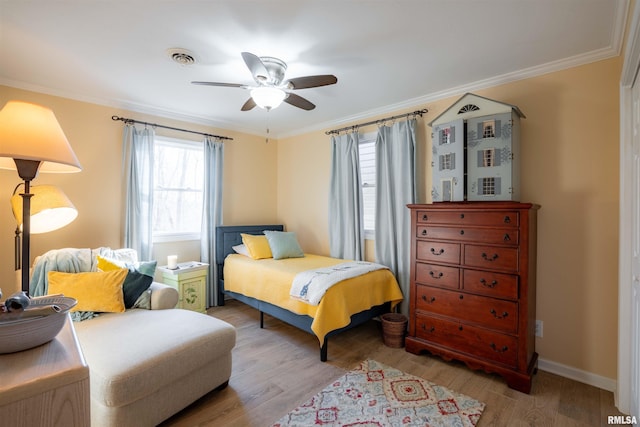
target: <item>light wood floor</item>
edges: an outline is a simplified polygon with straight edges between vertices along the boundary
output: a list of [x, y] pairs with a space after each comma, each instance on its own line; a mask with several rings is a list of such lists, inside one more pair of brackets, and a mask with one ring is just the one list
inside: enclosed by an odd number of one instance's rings
[[268, 426], [365, 359], [369, 358], [465, 394], [485, 403], [486, 407], [477, 426], [553, 426], [564, 427], [607, 426], [607, 415], [622, 415], [613, 405], [613, 393], [539, 370], [534, 379], [531, 394], [527, 395], [508, 388], [500, 377], [470, 370], [465, 365], [453, 362], [445, 362], [436, 357], [424, 355], [419, 356], [384, 346], [379, 322], [373, 321], [329, 339], [329, 360], [324, 363], [319, 361], [318, 343], [315, 337], [265, 315], [265, 329], [259, 329], [259, 315], [257, 311], [232, 299], [223, 307], [209, 308], [208, 313], [237, 327], [237, 343], [233, 353], [233, 368], [229, 386], [223, 390], [210, 393], [161, 425], [165, 427], [220, 426]]

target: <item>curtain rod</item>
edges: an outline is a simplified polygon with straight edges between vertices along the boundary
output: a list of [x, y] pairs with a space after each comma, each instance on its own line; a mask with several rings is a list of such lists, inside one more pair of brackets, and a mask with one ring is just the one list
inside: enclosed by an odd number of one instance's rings
[[128, 118], [119, 117], [115, 115], [110, 118], [115, 121], [122, 121], [126, 124], [134, 124], [134, 123], [167, 129], [190, 133], [206, 136], [217, 138], [224, 140], [233, 140], [233, 138], [205, 133], [201, 132], [195, 131], [179, 128], [167, 126], [141, 121], [136, 120]]
[[429, 111], [425, 107], [425, 109], [413, 111], [413, 112], [403, 114], [389, 117], [368, 122], [345, 127], [324, 132], [327, 135], [334, 134], [338, 134], [342, 131], [349, 130], [356, 130], [361, 127], [374, 124], [380, 124], [384, 122], [406, 117], [413, 116], [421, 116]]

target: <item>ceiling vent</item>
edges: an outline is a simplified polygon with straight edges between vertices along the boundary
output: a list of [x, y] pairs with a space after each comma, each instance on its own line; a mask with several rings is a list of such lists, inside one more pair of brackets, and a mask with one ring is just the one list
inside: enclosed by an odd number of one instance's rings
[[180, 48], [173, 48], [167, 50], [167, 54], [173, 61], [179, 64], [184, 66], [191, 65], [196, 63], [196, 58], [194, 54], [188, 50]]

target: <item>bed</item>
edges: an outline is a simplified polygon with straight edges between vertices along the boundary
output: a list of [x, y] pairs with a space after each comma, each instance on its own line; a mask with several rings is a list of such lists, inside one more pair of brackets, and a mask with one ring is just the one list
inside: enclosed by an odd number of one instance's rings
[[[386, 269], [372, 271], [361, 277], [345, 280], [330, 288], [316, 307], [292, 298], [287, 298], [291, 284], [290, 277], [297, 268], [311, 268], [345, 261], [306, 253], [304, 258], [285, 260], [263, 259], [257, 261], [234, 252], [233, 246], [242, 244], [241, 234], [262, 235], [264, 230], [284, 231], [283, 225], [250, 225], [248, 226], [219, 226], [216, 230], [216, 267], [218, 275], [220, 295], [219, 301], [223, 304], [225, 296], [231, 297], [257, 309], [260, 314], [260, 327], [264, 328], [264, 313], [312, 334], [318, 338], [320, 349], [320, 361], [326, 361], [328, 354], [328, 338], [390, 311], [403, 299], [402, 294], [393, 273]], [[280, 268], [283, 265], [286, 272], [278, 271], [278, 284], [271, 280], [267, 283], [263, 280], [268, 269]], [[363, 286], [368, 286], [369, 292], [362, 292]], [[253, 270], [254, 267], [267, 270]]]

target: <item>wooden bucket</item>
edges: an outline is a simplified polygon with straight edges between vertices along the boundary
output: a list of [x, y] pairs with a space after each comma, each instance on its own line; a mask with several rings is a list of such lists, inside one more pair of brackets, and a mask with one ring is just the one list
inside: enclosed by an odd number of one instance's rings
[[408, 320], [405, 315], [398, 313], [386, 313], [381, 316], [382, 327], [383, 331], [383, 341], [386, 346], [394, 348], [400, 348], [404, 347], [404, 344]]

